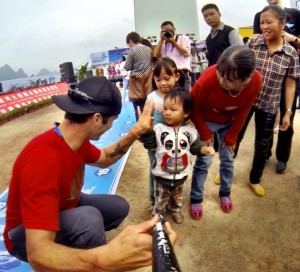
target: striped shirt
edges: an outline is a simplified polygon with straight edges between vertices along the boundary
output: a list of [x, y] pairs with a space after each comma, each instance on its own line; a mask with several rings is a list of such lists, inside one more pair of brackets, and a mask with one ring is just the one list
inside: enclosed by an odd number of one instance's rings
[[124, 67], [126, 71], [131, 71], [130, 75], [139, 77], [143, 75], [152, 69], [152, 53], [150, 48], [144, 45], [138, 43], [133, 46], [129, 49], [127, 59], [126, 57], [125, 65]]
[[251, 38], [247, 45], [256, 52], [256, 69], [262, 74], [263, 84], [262, 88], [258, 95], [254, 104], [254, 107], [267, 113], [276, 114], [279, 109], [280, 103], [282, 86], [286, 77], [295, 78], [295, 79], [299, 77], [299, 58], [297, 52], [289, 43], [285, 42], [284, 43], [281, 48], [272, 54], [271, 55], [265, 42], [263, 35]]

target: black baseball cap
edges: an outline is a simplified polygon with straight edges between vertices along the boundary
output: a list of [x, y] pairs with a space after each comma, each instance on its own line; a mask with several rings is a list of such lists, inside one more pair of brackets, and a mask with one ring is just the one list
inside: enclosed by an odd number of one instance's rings
[[104, 77], [91, 77], [84, 79], [77, 84], [71, 84], [69, 87], [68, 94], [64, 95], [56, 95], [52, 96], [53, 102], [61, 109], [66, 112], [74, 114], [81, 114], [100, 113], [110, 115], [118, 115], [121, 111], [122, 104], [121, 99], [121, 95], [119, 89], [114, 84]]

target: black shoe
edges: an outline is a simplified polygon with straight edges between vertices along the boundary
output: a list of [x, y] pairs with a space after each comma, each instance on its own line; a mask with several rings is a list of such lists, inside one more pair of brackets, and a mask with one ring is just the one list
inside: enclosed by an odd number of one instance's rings
[[287, 164], [286, 162], [282, 162], [278, 161], [276, 167], [276, 173], [281, 174], [282, 174], [286, 172]]

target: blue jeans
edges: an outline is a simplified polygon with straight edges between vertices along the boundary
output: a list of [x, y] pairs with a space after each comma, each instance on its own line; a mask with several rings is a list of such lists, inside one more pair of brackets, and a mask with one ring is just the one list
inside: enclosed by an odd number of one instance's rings
[[[105, 230], [107, 231], [118, 227], [127, 215], [129, 211], [129, 205], [126, 200], [119, 196], [115, 195], [101, 195], [97, 194], [91, 195], [81, 193], [79, 202], [77, 208], [61, 211], [59, 215], [60, 225], [60, 230], [57, 232], [55, 242], [70, 247], [87, 249], [92, 248], [106, 244]], [[10, 254], [23, 261], [28, 262], [27, 257], [25, 229], [22, 224], [10, 230], [8, 233], [10, 239], [13, 243], [13, 247]]]
[[[231, 125], [232, 121], [222, 124], [206, 121], [207, 126], [210, 128], [211, 132], [216, 134], [219, 144], [220, 173], [220, 183], [219, 196], [229, 196], [231, 188], [233, 178], [234, 170], [233, 161], [234, 163], [233, 155], [228, 146], [221, 147], [225, 136], [228, 130]], [[191, 203], [200, 203], [203, 201], [204, 185], [207, 178], [208, 170], [210, 166], [212, 161], [212, 157], [208, 155], [198, 155], [193, 169], [191, 189], [190, 195]]]

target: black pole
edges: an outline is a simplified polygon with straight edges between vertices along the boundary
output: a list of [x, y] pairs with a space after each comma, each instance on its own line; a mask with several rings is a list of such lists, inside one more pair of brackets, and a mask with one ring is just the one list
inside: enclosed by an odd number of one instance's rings
[[178, 262], [174, 251], [165, 227], [165, 222], [163, 216], [160, 215], [160, 219], [154, 227], [153, 232], [153, 255], [152, 272], [182, 272]]

